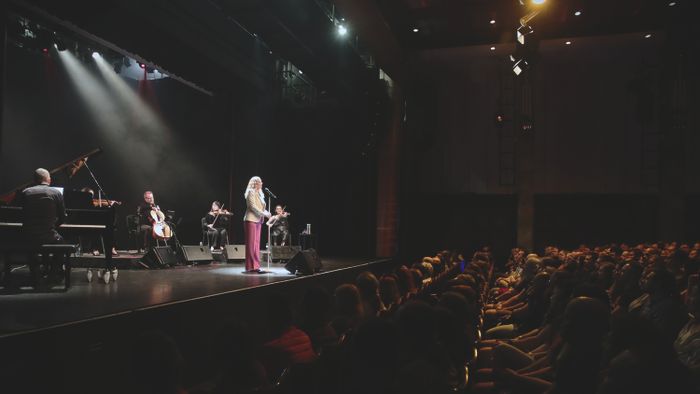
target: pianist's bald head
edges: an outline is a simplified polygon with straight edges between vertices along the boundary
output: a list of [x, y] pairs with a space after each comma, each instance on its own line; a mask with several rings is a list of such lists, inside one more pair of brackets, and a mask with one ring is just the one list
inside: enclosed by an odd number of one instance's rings
[[43, 168], [37, 168], [34, 172], [34, 179], [37, 184], [47, 184], [47, 185], [51, 183], [51, 177], [49, 171]]

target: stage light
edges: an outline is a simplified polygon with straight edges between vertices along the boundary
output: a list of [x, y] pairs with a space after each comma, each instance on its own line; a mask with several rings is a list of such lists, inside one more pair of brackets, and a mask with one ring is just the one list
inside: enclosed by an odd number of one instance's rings
[[347, 33], [347, 29], [344, 25], [340, 24], [339, 26], [338, 24], [337, 31], [338, 35], [343, 36], [345, 36]]
[[419, 29], [418, 28], [414, 28], [411, 30], [415, 33], [418, 33], [419, 31]]
[[521, 115], [521, 122], [520, 126], [522, 132], [530, 132], [533, 130], [534, 126], [532, 119], [529, 116], [525, 115]]
[[571, 41], [566, 41], [565, 44], [567, 45], [571, 45]]
[[495, 114], [494, 120], [495, 124], [497, 127], [501, 127], [502, 126], [505, 119], [504, 115], [501, 113], [499, 112]]
[[66, 45], [64, 41], [64, 40], [57, 36], [55, 36], [54, 39], [54, 47], [59, 51], [63, 51], [67, 49]]
[[495, 51], [496, 48], [493, 46], [491, 47], [490, 48], [491, 51]]
[[517, 40], [520, 44], [524, 45], [525, 43], [525, 37], [528, 35], [532, 34], [534, 31], [531, 26], [527, 25], [522, 25], [517, 29], [516, 34]]
[[520, 59], [522, 60], [517, 61], [513, 67], [513, 72], [518, 76], [524, 72], [529, 68], [529, 63], [524, 59]]
[[643, 37], [647, 39], [652, 37], [652, 35], [651, 34], [647, 34]]
[[580, 16], [582, 13], [581, 11], [577, 11], [573, 14], [576, 16]]
[[98, 59], [96, 58], [100, 57], [100, 54], [97, 52], [93, 52], [92, 54], [92, 58], [94, 59]]
[[489, 23], [493, 25], [494, 24], [497, 22], [493, 19], [491, 19]]

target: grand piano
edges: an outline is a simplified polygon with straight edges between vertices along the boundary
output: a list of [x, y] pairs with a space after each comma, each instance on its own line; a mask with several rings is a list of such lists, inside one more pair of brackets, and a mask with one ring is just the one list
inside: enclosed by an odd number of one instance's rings
[[[105, 267], [113, 267], [111, 251], [114, 245], [115, 211], [114, 204], [103, 204], [101, 200], [96, 206], [91, 207], [82, 199], [69, 198], [65, 198], [67, 217], [57, 230], [68, 240], [77, 239], [78, 237], [92, 235], [101, 236], [104, 243], [105, 259]], [[30, 185], [26, 184], [17, 187], [0, 197], [0, 206], [0, 246], [13, 246], [22, 242], [21, 233], [23, 212], [21, 207], [11, 205], [17, 193]], [[50, 171], [52, 175], [60, 171], [66, 170], [70, 178], [84, 165], [86, 160], [91, 156], [102, 151], [98, 148], [83, 155]]]

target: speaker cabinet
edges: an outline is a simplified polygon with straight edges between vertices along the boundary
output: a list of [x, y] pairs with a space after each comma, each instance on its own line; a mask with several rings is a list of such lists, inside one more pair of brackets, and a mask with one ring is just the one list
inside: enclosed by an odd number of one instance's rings
[[172, 248], [168, 246], [156, 246], [151, 249], [143, 258], [143, 262], [151, 268], [163, 268], [174, 265], [178, 264], [178, 258]]
[[188, 245], [182, 245], [181, 250], [183, 257], [186, 262], [201, 263], [210, 263], [213, 259], [213, 257], [210, 249], [208, 246]]
[[308, 249], [296, 253], [293, 258], [288, 261], [285, 267], [289, 272], [295, 274], [308, 275], [319, 272], [322, 267], [322, 262], [318, 255], [314, 249]]
[[245, 245], [225, 245], [225, 251], [226, 257], [228, 261], [241, 261], [245, 260]]
[[272, 246], [272, 260], [291, 260], [297, 253], [301, 251], [301, 247], [297, 246]]

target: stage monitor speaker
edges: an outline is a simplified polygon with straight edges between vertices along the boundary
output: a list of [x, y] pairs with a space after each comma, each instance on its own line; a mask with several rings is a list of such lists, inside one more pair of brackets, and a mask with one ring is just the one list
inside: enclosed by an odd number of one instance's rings
[[288, 261], [285, 267], [290, 273], [307, 275], [315, 273], [320, 271], [322, 267], [321, 261], [318, 255], [314, 249], [309, 249], [298, 252], [292, 259]]
[[226, 245], [225, 249], [225, 253], [228, 261], [241, 261], [245, 260], [245, 245]]
[[175, 265], [178, 263], [178, 259], [175, 253], [170, 246], [156, 246], [151, 249], [143, 258], [143, 262], [145, 262], [149, 267], [154, 268], [163, 268], [169, 266]]
[[272, 246], [272, 256], [273, 260], [291, 260], [297, 253], [301, 251], [301, 246]]
[[202, 263], [210, 263], [213, 259], [212, 252], [208, 246], [188, 245], [181, 245], [181, 251], [185, 261], [187, 262]]

